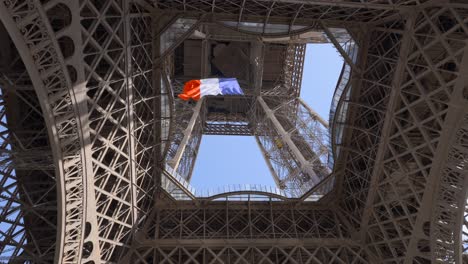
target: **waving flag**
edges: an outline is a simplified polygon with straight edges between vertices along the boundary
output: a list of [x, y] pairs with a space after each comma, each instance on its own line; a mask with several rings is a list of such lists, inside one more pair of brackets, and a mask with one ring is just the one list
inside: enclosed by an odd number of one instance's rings
[[183, 89], [183, 93], [179, 94], [178, 97], [182, 99], [187, 101], [191, 98], [197, 101], [203, 96], [212, 95], [243, 95], [243, 92], [239, 85], [238, 81], [234, 78], [209, 78], [207, 79], [193, 80], [186, 82]]

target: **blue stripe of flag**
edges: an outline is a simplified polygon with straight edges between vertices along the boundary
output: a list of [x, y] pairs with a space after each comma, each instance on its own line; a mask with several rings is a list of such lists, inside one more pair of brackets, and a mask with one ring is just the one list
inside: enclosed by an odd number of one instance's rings
[[242, 95], [244, 94], [241, 88], [240, 87], [238, 82], [236, 78], [219, 78], [219, 85], [221, 92], [221, 94], [226, 95]]

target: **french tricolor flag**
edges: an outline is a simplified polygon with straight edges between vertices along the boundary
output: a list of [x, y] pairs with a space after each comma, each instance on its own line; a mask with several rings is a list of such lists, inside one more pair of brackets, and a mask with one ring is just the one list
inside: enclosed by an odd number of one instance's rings
[[177, 96], [186, 101], [191, 98], [197, 102], [201, 97], [209, 95], [243, 95], [243, 92], [239, 85], [238, 81], [234, 78], [207, 78], [209, 79], [191, 80], [185, 83], [182, 93]]

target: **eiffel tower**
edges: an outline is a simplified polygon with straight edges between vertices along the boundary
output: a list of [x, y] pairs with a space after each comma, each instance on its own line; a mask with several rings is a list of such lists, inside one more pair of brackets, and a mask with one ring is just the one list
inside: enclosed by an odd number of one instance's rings
[[[468, 263], [468, 2], [463, 0], [80, 0], [0, 0], [0, 263], [240, 263]], [[241, 135], [254, 136], [277, 186], [237, 185], [211, 191], [195, 189], [189, 185], [202, 135]], [[331, 104], [329, 117], [321, 117], [300, 98], [302, 76], [304, 64], [306, 43], [332, 43], [344, 62]], [[215, 77], [237, 77], [244, 96], [207, 96], [198, 101], [182, 102], [177, 96], [187, 80]]]

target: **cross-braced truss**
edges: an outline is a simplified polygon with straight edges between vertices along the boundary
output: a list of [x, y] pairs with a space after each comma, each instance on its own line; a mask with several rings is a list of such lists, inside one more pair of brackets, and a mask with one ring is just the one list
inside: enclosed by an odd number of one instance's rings
[[[54, 166], [47, 133], [47, 129], [44, 125], [44, 118], [34, 88], [21, 60], [14, 47], [5, 45], [11, 60], [9, 65], [2, 65], [2, 75], [0, 79], [1, 94], [0, 109], [1, 134], [0, 138], [2, 151], [0, 161], [0, 175], [1, 187], [0, 204], [1, 224], [0, 240], [4, 242], [0, 246], [1, 262], [23, 262], [33, 259], [39, 262], [53, 262], [56, 244], [57, 220], [57, 205], [56, 182]], [[1, 34], [8, 39], [4, 29]]]
[[[408, 0], [336, 1], [270, 0], [214, 1], [192, 0], [88, 0], [78, 1], [2, 0], [0, 4], [0, 128], [0, 261], [38, 263], [135, 263], [424, 263], [437, 262], [460, 263], [467, 258], [468, 118], [468, 4], [464, 1]], [[254, 135], [279, 188], [301, 191], [287, 198], [283, 194], [249, 189], [200, 198], [187, 190], [202, 134]], [[305, 43], [311, 40], [333, 43], [345, 61], [332, 105], [329, 126], [299, 99]], [[175, 96], [186, 79], [212, 76], [221, 72], [237, 75], [247, 95], [241, 98], [207, 98], [196, 104], [181, 103]], [[222, 57], [233, 53], [231, 65], [223, 62]], [[235, 61], [246, 66], [241, 69], [231, 67]]]

